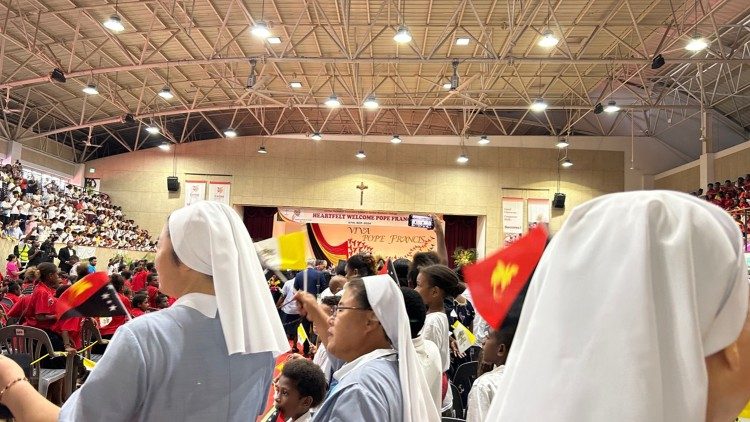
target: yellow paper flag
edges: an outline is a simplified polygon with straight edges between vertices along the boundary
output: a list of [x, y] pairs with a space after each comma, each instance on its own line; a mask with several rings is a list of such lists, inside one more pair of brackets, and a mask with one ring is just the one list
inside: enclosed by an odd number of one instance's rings
[[281, 262], [280, 268], [284, 270], [302, 270], [306, 269], [305, 247], [305, 232], [296, 232], [278, 237], [279, 251]]
[[457, 320], [453, 325], [453, 330], [457, 343], [457, 345], [460, 351], [463, 352], [476, 343], [476, 339], [475, 335], [462, 324]]
[[95, 367], [96, 363], [96, 362], [86, 358], [82, 358], [82, 362], [86, 370], [91, 370]]
[[308, 338], [306, 333], [302, 325], [300, 324], [298, 327], [297, 331], [298, 335], [298, 339], [300, 343], [305, 343], [303, 342], [308, 341]]

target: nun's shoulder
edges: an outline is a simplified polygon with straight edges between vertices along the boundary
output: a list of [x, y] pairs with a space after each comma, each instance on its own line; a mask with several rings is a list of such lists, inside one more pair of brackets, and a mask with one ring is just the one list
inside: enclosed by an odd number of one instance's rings
[[198, 312], [183, 306], [172, 306], [172, 307], [149, 313], [132, 319], [124, 325], [134, 332], [171, 330], [177, 327], [183, 327], [202, 319], [207, 319]]
[[399, 377], [398, 361], [387, 359], [375, 359], [363, 365], [360, 370], [356, 374], [356, 382], [361, 385], [369, 385], [382, 387], [387, 386], [394, 386], [400, 388]]

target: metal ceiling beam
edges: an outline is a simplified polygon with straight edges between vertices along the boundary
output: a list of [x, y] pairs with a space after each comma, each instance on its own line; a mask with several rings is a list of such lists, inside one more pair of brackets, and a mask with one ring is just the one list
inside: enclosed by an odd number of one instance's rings
[[[66, 74], [66, 78], [89, 77], [93, 75], [172, 67], [214, 65], [236, 63], [245, 63], [254, 58], [260, 63], [303, 63], [326, 64], [375, 64], [389, 63], [393, 65], [408, 64], [450, 64], [454, 57], [443, 58], [395, 57], [354, 58], [338, 57], [272, 57], [259, 56], [255, 57], [235, 57], [179, 60], [98, 68], [77, 71]], [[538, 58], [530, 57], [520, 58], [508, 57], [505, 62], [518, 65], [528, 64], [539, 65], [599, 65], [603, 66], [622, 65], [641, 65], [650, 63], [651, 59], [623, 58], [572, 58], [542, 57]], [[732, 58], [728, 59], [714, 58], [664, 58], [669, 64], [711, 64], [718, 63], [750, 65], [750, 58]], [[45, 76], [1, 83], [0, 89], [9, 89], [36, 84], [49, 83], [49, 78]], [[496, 58], [470, 57], [463, 58], [457, 57], [461, 63], [497, 63]]]

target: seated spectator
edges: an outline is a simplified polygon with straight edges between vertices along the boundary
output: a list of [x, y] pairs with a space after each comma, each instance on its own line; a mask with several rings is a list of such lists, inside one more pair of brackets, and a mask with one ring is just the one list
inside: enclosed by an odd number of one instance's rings
[[55, 304], [56, 300], [55, 296], [56, 290], [60, 283], [58, 276], [58, 269], [54, 264], [46, 262], [40, 264], [38, 268], [40, 278], [33, 291], [26, 314], [25, 324], [37, 328], [44, 330], [49, 336], [55, 350], [63, 350], [63, 342], [61, 337], [56, 333], [52, 329], [56, 321]]
[[156, 298], [156, 309], [160, 309], [159, 310], [167, 308], [170, 306], [168, 298], [168, 296], [163, 294], [158, 294]]
[[149, 310], [148, 297], [146, 294], [137, 294], [133, 296], [132, 302], [132, 306], [130, 309], [130, 313], [133, 318], [146, 314]]
[[88, 259], [88, 274], [93, 273], [97, 271], [96, 267], [97, 263], [97, 258], [95, 257], [91, 257], [89, 258]]
[[482, 350], [482, 364], [494, 367], [491, 371], [484, 373], [475, 380], [469, 393], [468, 398], [466, 422], [482, 422], [486, 420], [489, 408], [495, 395], [498, 391], [508, 353], [512, 344], [513, 337], [516, 333], [517, 315], [513, 324], [506, 324], [499, 330], [490, 329]]

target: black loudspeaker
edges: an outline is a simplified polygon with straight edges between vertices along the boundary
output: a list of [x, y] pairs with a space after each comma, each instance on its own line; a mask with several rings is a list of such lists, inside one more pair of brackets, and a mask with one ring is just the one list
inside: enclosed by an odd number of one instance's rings
[[169, 192], [175, 192], [179, 191], [180, 185], [177, 177], [173, 176], [168, 176], [167, 179], [167, 187]]
[[558, 208], [560, 209], [565, 208], [565, 203], [566, 195], [563, 193], [555, 193], [554, 196], [552, 204], [554, 208]]

